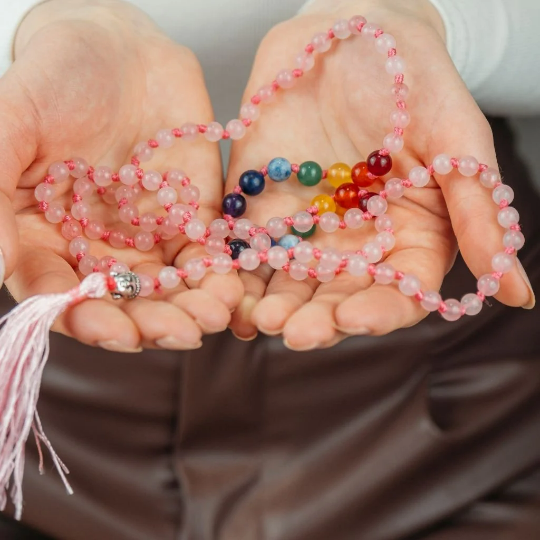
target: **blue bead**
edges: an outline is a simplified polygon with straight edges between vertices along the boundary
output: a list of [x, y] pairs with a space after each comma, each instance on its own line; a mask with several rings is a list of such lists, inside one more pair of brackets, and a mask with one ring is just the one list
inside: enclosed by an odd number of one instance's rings
[[234, 260], [238, 259], [241, 252], [245, 249], [249, 248], [249, 244], [245, 241], [241, 239], [234, 239], [230, 241], [229, 240], [228, 245], [231, 249], [231, 258]]
[[285, 181], [291, 176], [292, 170], [290, 162], [284, 158], [279, 157], [272, 159], [268, 165], [268, 177], [277, 182]]
[[278, 245], [288, 250], [289, 249], [294, 248], [300, 241], [300, 239], [296, 236], [291, 234], [287, 234], [280, 238], [278, 242]]
[[228, 214], [234, 218], [239, 217], [245, 213], [247, 204], [246, 200], [243, 195], [234, 193], [230, 193], [223, 198], [222, 206], [223, 214]]
[[254, 196], [260, 194], [264, 190], [265, 184], [265, 179], [263, 175], [259, 171], [253, 170], [248, 170], [243, 173], [240, 177], [239, 181], [239, 185], [244, 193], [250, 196]]

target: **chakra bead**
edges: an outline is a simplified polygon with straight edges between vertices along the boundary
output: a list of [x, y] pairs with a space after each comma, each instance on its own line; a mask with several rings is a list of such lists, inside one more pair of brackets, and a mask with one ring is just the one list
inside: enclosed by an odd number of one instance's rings
[[428, 184], [430, 179], [430, 175], [428, 171], [425, 167], [419, 166], [413, 167], [410, 172], [408, 177], [414, 187], [424, 187]]
[[387, 231], [383, 231], [376, 235], [375, 242], [379, 244], [386, 251], [392, 250], [395, 246], [396, 241], [394, 235]]
[[378, 232], [382, 232], [393, 227], [393, 223], [391, 218], [387, 214], [383, 214], [383, 215], [377, 217], [375, 221], [375, 228]]
[[374, 216], [379, 216], [385, 213], [388, 207], [387, 201], [378, 195], [375, 195], [367, 199], [367, 206], [368, 212]]
[[291, 230], [294, 235], [298, 236], [303, 239], [307, 238], [311, 236], [315, 233], [316, 229], [316, 225], [314, 224], [309, 230], [304, 232], [298, 231], [295, 227], [291, 227]]
[[300, 241], [300, 239], [296, 236], [291, 234], [287, 234], [279, 239], [278, 244], [280, 246], [288, 250], [289, 249], [294, 248]]
[[312, 186], [316, 185], [321, 181], [322, 177], [322, 170], [321, 166], [317, 163], [313, 161], [306, 161], [299, 166], [299, 170], [297, 174], [298, 181], [302, 184], [306, 186]]
[[286, 158], [278, 157], [271, 160], [268, 165], [268, 175], [270, 179], [277, 182], [281, 182], [287, 180], [291, 175], [292, 171], [291, 164]]
[[374, 183], [374, 179], [369, 178], [368, 174], [368, 170], [367, 163], [364, 161], [358, 163], [352, 168], [351, 173], [351, 178], [353, 183], [362, 188], [365, 188], [370, 186]]
[[308, 276], [308, 266], [296, 260], [290, 262], [289, 274], [291, 278], [297, 281], [301, 281], [305, 280]]
[[[215, 273], [220, 274], [225, 274], [229, 272], [232, 268], [233, 261], [231, 257], [227, 253], [222, 253], [213, 257], [213, 265], [212, 267]], [[205, 268], [201, 260], [200, 264]], [[200, 273], [200, 270], [197, 272]]]
[[260, 261], [257, 251], [251, 248], [246, 248], [240, 252], [239, 256], [237, 257], [240, 263], [241, 268], [248, 271], [252, 271], [259, 267]]
[[398, 153], [403, 149], [404, 145], [404, 140], [402, 136], [396, 134], [396, 133], [392, 132], [392, 133], [387, 134], [383, 140], [383, 146], [393, 153]]
[[267, 254], [268, 258], [268, 264], [273, 268], [277, 270], [282, 269], [284, 265], [288, 262], [288, 255], [286, 249], [280, 246], [274, 246], [269, 249]]
[[251, 196], [255, 196], [259, 194], [264, 190], [265, 186], [265, 179], [262, 173], [258, 171], [254, 170], [248, 170], [241, 174], [239, 181], [239, 185], [243, 192], [247, 195]]
[[311, 214], [306, 211], [297, 212], [293, 217], [294, 229], [297, 231], [305, 233], [305, 232], [309, 231], [314, 224], [313, 217]]
[[389, 154], [385, 156], [380, 154], [378, 149], [370, 154], [367, 160], [367, 167], [369, 172], [376, 176], [383, 176], [390, 172], [392, 168], [392, 159]]
[[212, 235], [206, 239], [205, 248], [206, 252], [210, 255], [216, 255], [220, 253], [224, 252], [225, 243], [224, 239], [218, 236]]
[[272, 245], [272, 240], [267, 234], [263, 233], [257, 233], [251, 238], [250, 243], [251, 248], [255, 249], [255, 250], [260, 252], [268, 250]]
[[224, 197], [222, 204], [222, 209], [223, 213], [231, 216], [234, 218], [239, 217], [245, 213], [247, 205], [246, 200], [241, 194], [231, 193]]
[[347, 183], [339, 186], [336, 190], [334, 197], [335, 202], [341, 207], [346, 209], [357, 208], [359, 201], [359, 188], [356, 184], [352, 183]]
[[233, 232], [238, 238], [246, 240], [250, 238], [249, 231], [253, 226], [253, 223], [248, 219], [238, 219], [234, 225]]
[[362, 276], [366, 274], [368, 269], [369, 263], [367, 259], [361, 255], [357, 254], [349, 256], [347, 263], [346, 270], [353, 276], [357, 277]]
[[378, 195], [378, 194], [373, 192], [369, 192], [360, 197], [359, 202], [359, 209], [363, 212], [368, 212], [368, 203], [371, 198]]
[[336, 231], [339, 227], [340, 219], [336, 213], [332, 212], [325, 212], [320, 218], [319, 225], [322, 230], [327, 233], [332, 233]]
[[319, 260], [319, 264], [321, 267], [329, 269], [333, 271], [337, 269], [340, 266], [342, 259], [340, 252], [336, 248], [328, 247], [321, 250], [321, 255]]
[[301, 263], [310, 263], [313, 259], [313, 246], [309, 241], [304, 241], [297, 244], [294, 248], [294, 256], [297, 261]]
[[286, 233], [288, 228], [283, 218], [278, 217], [274, 217], [269, 219], [266, 225], [266, 228], [270, 236], [275, 238], [279, 238], [283, 237]]
[[400, 179], [395, 178], [388, 180], [385, 184], [385, 190], [387, 194], [387, 198], [390, 200], [395, 200], [403, 196], [405, 189]]
[[328, 169], [327, 176], [328, 181], [334, 188], [338, 188], [342, 184], [351, 182], [351, 170], [349, 166], [344, 163], [335, 163]]
[[391, 113], [390, 118], [391, 123], [396, 127], [402, 128], [406, 128], [409, 124], [411, 119], [410, 115], [407, 110], [397, 109]]
[[221, 238], [226, 238], [229, 234], [230, 230], [228, 224], [226, 220], [219, 218], [221, 219], [216, 219], [212, 221], [209, 227], [211, 234], [218, 236]]
[[335, 275], [335, 271], [324, 267], [320, 265], [319, 264], [316, 268], [317, 274], [317, 280], [322, 283], [326, 283], [331, 281], [334, 279]]
[[477, 294], [472, 293], [468, 293], [462, 297], [461, 302], [462, 305], [465, 309], [465, 313], [470, 316], [476, 315], [481, 311], [483, 302], [480, 299]]
[[363, 217], [363, 212], [358, 208], [354, 208], [346, 211], [344, 215], [344, 221], [349, 229], [358, 229], [363, 226], [364, 222]]
[[232, 240], [227, 243], [231, 250], [231, 256], [233, 260], [237, 259], [242, 251], [249, 248], [249, 244], [245, 240], [237, 239]]
[[383, 254], [380, 244], [373, 242], [369, 242], [364, 245], [363, 250], [369, 263], [375, 263], [379, 262], [382, 258]]
[[331, 196], [325, 194], [321, 194], [313, 198], [310, 205], [318, 207], [319, 212], [318, 212], [320, 216], [326, 212], [336, 212], [336, 204], [334, 200]]
[[449, 299], [445, 301], [446, 310], [440, 315], [446, 320], [452, 322], [459, 320], [461, 317], [462, 305], [458, 300], [454, 299]]
[[199, 219], [192, 219], [185, 225], [185, 232], [187, 237], [192, 240], [196, 240], [204, 236], [206, 231], [206, 227], [203, 221]]

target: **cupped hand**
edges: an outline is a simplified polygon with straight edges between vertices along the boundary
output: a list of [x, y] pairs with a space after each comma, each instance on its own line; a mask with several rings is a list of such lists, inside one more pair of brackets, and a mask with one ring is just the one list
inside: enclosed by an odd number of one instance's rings
[[[159, 129], [178, 127], [187, 121], [202, 122], [212, 119], [212, 111], [199, 64], [189, 50], [174, 43], [159, 31], [146, 16], [127, 3], [115, 2], [53, 0], [35, 8], [24, 21], [17, 36], [15, 62], [0, 82], [0, 135], [2, 142], [0, 190], [0, 212], [3, 218], [0, 245], [4, 257], [8, 287], [17, 301], [35, 294], [64, 291], [80, 282], [76, 259], [69, 254], [67, 241], [61, 236], [60, 226], [48, 223], [35, 204], [34, 189], [44, 176], [50, 163], [78, 156], [95, 165], [108, 165], [116, 171], [129, 160], [136, 143], [152, 138]], [[243, 292], [240, 283], [232, 277], [209, 273], [197, 289], [190, 290], [184, 285], [172, 291], [130, 301], [95, 300], [83, 303], [69, 310], [57, 323], [56, 329], [85, 343], [121, 351], [136, 351], [143, 347], [186, 349], [200, 347], [202, 334], [224, 330]], [[141, 165], [163, 172], [176, 167], [184, 170], [201, 192], [199, 216], [207, 223], [218, 216], [222, 190], [222, 175], [218, 146], [199, 139], [196, 143], [176, 142], [170, 150], [157, 149], [151, 162]], [[155, 277], [163, 266], [182, 263], [203, 253], [201, 245], [186, 242], [185, 236], [179, 236], [143, 253], [133, 249], [114, 250], [104, 241], [92, 241], [92, 254], [98, 256], [111, 255], [138, 271]], [[103, 202], [97, 202], [96, 211], [109, 230], [119, 226], [116, 204], [103, 211]], [[59, 199], [68, 209], [73, 180], [59, 185]], [[154, 194], [139, 204], [146, 212], [159, 209]]]
[[[387, 177], [405, 178], [412, 167], [429, 164], [441, 152], [455, 156], [473, 155], [482, 163], [498, 167], [490, 127], [457, 73], [445, 49], [443, 25], [429, 2], [422, 0], [412, 2], [349, 0], [345, 1], [311, 3], [309, 10], [273, 29], [261, 45], [245, 95], [248, 100], [260, 86], [272, 80], [280, 69], [291, 66], [292, 53], [301, 51], [315, 33], [329, 29], [336, 20], [360, 14], [396, 37], [398, 53], [406, 60], [405, 82], [411, 90], [407, 102], [412, 121], [405, 131], [405, 149], [395, 156], [393, 169]], [[315, 68], [308, 72], [290, 90], [280, 91], [273, 105], [264, 106], [250, 136], [234, 144], [227, 183], [230, 190], [244, 170], [261, 168], [274, 157], [282, 156], [297, 164], [310, 159], [327, 168], [336, 162], [357, 163], [382, 146], [383, 136], [393, 129], [388, 118], [396, 106], [389, 90], [393, 80], [384, 70], [385, 57], [376, 52], [372, 38], [356, 35], [344, 41], [334, 40], [331, 51], [316, 58]], [[414, 299], [405, 296], [394, 286], [374, 284], [371, 277], [358, 278], [344, 272], [328, 283], [294, 281], [284, 271], [241, 274], [247, 293], [230, 326], [236, 335], [248, 339], [259, 330], [270, 335], [282, 334], [289, 347], [300, 350], [331, 346], [350, 334], [380, 335], [417, 323], [427, 314]], [[445, 177], [436, 176], [424, 189], [407, 189], [405, 197], [391, 202], [388, 212], [395, 224], [396, 246], [385, 259], [397, 269], [420, 277], [423, 290], [438, 290], [455, 257], [458, 245], [471, 272], [477, 277], [491, 270], [491, 257], [502, 248], [502, 230], [496, 221], [497, 210], [488, 191], [477, 180], [454, 173]], [[323, 181], [315, 187], [304, 187], [294, 177], [280, 184], [268, 181], [264, 193], [249, 199], [246, 217], [263, 226], [270, 217], [290, 215], [309, 206], [312, 198], [321, 192], [333, 194], [331, 186]], [[318, 230], [309, 240], [319, 247], [334, 246], [342, 250], [359, 249], [376, 234], [370, 223], [358, 231], [340, 230], [330, 236]], [[497, 299], [510, 306], [530, 306], [535, 299], [517, 267], [503, 278]], [[383, 188], [380, 181], [375, 190]]]

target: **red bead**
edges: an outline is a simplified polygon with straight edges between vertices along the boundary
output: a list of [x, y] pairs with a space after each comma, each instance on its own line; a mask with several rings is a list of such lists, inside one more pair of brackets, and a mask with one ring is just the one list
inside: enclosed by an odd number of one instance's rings
[[369, 187], [374, 183], [374, 179], [371, 179], [368, 175], [369, 171], [366, 162], [359, 162], [352, 168], [351, 175], [352, 181], [358, 186], [362, 188]]
[[373, 192], [369, 192], [360, 197], [360, 198], [358, 206], [363, 212], [367, 212], [368, 211], [367, 206], [368, 200], [372, 197], [378, 194]]
[[367, 160], [367, 168], [373, 175], [378, 176], [383, 176], [387, 174], [391, 170], [392, 166], [392, 160], [389, 154], [385, 156], [380, 154], [379, 151], [375, 151], [370, 154]]
[[337, 188], [335, 192], [334, 199], [337, 205], [343, 208], [357, 208], [359, 203], [359, 187], [352, 183], [344, 183]]

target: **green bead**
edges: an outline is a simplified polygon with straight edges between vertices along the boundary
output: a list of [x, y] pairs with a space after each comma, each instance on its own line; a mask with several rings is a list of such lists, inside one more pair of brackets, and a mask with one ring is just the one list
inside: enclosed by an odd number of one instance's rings
[[312, 186], [317, 185], [321, 181], [322, 177], [322, 170], [321, 166], [317, 163], [313, 161], [306, 161], [300, 165], [297, 175], [298, 180], [305, 186]]
[[292, 233], [293, 234], [304, 239], [305, 239], [311, 236], [315, 233], [316, 229], [316, 225], [314, 224], [310, 230], [306, 232], [301, 232], [297, 231], [294, 227], [291, 227]]

